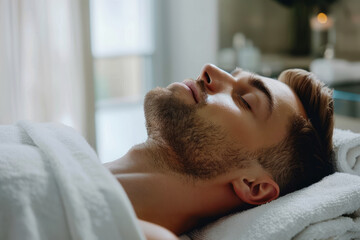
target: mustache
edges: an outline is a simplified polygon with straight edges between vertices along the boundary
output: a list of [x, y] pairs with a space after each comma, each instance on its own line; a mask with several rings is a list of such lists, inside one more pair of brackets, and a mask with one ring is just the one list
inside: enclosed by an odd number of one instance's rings
[[204, 99], [206, 103], [207, 98], [207, 94], [208, 96], [206, 89], [205, 83], [204, 80], [196, 80], [196, 83], [200, 89], [199, 95], [200, 93], [200, 99]]

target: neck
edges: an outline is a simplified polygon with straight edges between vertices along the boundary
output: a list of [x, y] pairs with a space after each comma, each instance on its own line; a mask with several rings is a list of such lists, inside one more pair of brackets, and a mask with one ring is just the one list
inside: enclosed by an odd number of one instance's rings
[[[220, 181], [216, 182], [192, 181], [179, 174], [174, 173], [167, 168], [161, 165], [159, 158], [170, 158], [171, 154], [148, 140], [146, 143], [135, 146], [123, 157], [113, 162], [104, 164], [115, 176], [124, 188], [134, 208], [138, 218], [161, 225], [175, 233], [180, 234], [189, 230], [200, 224], [206, 219], [226, 213], [239, 204], [239, 200], [235, 196], [232, 189], [224, 182]], [[225, 196], [232, 201], [224, 201]]]

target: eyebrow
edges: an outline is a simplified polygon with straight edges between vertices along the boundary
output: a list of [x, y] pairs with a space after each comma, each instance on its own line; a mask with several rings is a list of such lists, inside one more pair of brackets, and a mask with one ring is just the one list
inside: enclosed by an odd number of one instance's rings
[[274, 108], [274, 100], [273, 95], [272, 95], [270, 90], [269, 89], [260, 78], [253, 74], [252, 74], [249, 79], [248, 81], [249, 85], [259, 90], [265, 94], [267, 100], [268, 108], [268, 115], [269, 117], [272, 113]]

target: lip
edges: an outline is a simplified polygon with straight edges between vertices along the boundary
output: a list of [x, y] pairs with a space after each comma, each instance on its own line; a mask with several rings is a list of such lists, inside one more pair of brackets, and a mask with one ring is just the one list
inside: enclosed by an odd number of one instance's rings
[[[166, 88], [172, 88], [179, 87], [183, 89], [184, 90], [186, 90], [187, 94], [185, 94], [189, 97], [191, 96], [192, 97], [191, 100], [192, 98], [191, 104], [196, 104], [197, 102], [196, 98], [195, 97], [192, 89], [187, 85], [183, 82], [176, 82], [171, 84]], [[190, 98], [187, 98], [187, 101], [191, 99]], [[190, 105], [190, 102], [189, 103]]]
[[199, 93], [196, 86], [195, 82], [194, 82], [190, 80], [184, 80], [183, 82], [191, 91], [193, 96], [196, 103], [199, 103], [200, 102], [200, 98]]

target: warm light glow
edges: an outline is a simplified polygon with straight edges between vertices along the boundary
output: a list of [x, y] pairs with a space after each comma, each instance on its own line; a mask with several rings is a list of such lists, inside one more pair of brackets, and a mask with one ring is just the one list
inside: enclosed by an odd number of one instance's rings
[[320, 13], [317, 15], [317, 19], [320, 23], [324, 24], [327, 23], [328, 19], [327, 15], [324, 13]]

